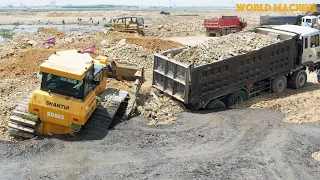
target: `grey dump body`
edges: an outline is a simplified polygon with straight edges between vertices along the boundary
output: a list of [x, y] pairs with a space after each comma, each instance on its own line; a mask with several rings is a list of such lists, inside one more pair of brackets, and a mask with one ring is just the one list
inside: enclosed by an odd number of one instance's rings
[[294, 16], [270, 16], [266, 15], [268, 16], [260, 16], [260, 25], [284, 25], [284, 24], [299, 25], [301, 22], [302, 15]]
[[186, 104], [191, 105], [192, 108], [199, 109], [211, 100], [222, 97], [228, 94], [247, 87], [251, 87], [255, 83], [264, 80], [269, 80], [278, 76], [288, 74], [301, 67], [301, 50], [299, 36], [300, 35], [283, 31], [283, 34], [278, 34], [268, 28], [261, 27], [254, 30], [257, 33], [274, 35], [281, 39], [282, 41], [251, 52], [200, 66], [195, 66], [191, 64], [183, 63], [167, 57], [168, 54], [175, 55], [183, 51], [185, 47], [169, 50], [161, 54], [154, 54], [153, 87], [154, 87], [179, 100]]

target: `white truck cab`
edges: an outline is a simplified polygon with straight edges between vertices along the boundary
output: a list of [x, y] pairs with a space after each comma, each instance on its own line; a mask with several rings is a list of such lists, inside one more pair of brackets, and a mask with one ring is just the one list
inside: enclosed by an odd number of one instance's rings
[[274, 26], [273, 28], [275, 29], [287, 31], [292, 32], [299, 34], [300, 34], [300, 40], [302, 41], [303, 45], [302, 63], [307, 63], [311, 61], [317, 66], [320, 67], [320, 30], [309, 27], [300, 26], [294, 25], [281, 25], [279, 26]]
[[319, 17], [315, 16], [304, 16], [303, 18], [302, 16], [301, 25], [301, 26], [312, 27], [318, 27], [319, 25]]

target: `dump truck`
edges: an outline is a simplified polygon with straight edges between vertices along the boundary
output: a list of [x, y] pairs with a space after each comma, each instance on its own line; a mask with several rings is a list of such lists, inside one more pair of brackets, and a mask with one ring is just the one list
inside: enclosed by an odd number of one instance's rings
[[247, 26], [247, 24], [244, 19], [240, 18], [236, 16], [222, 16], [222, 18], [218, 18], [206, 19], [204, 21], [204, 27], [206, 30], [206, 35], [209, 36], [216, 36], [216, 37], [233, 33], [241, 31]]
[[320, 16], [318, 16], [318, 12], [315, 12], [311, 14], [315, 14], [316, 15], [305, 16], [307, 15], [288, 16], [260, 16], [260, 24], [261, 26], [268, 25], [286, 25], [284, 24], [296, 25], [305, 26], [315, 28], [319, 28]]
[[[217, 61], [213, 60], [212, 63], [196, 66], [191, 63], [185, 63], [180, 61], [174, 60], [174, 56], [182, 52], [186, 47], [178, 48], [166, 51], [160, 54], [155, 54], [154, 59], [153, 78], [152, 85], [157, 89], [182, 102], [188, 107], [192, 109], [209, 109], [223, 107], [229, 107], [242, 102], [249, 98], [270, 92], [276, 93], [284, 91], [288, 85], [296, 90], [305, 87], [307, 82], [306, 68], [312, 71], [320, 68], [320, 49], [319, 38], [320, 34], [318, 30], [306, 27], [291, 25], [282, 25], [273, 27], [259, 27], [253, 30], [254, 33], [259, 33], [272, 36], [281, 40], [280, 42], [269, 45], [257, 50], [251, 51], [245, 54], [235, 56]], [[168, 58], [169, 53], [172, 58]]]
[[[77, 50], [67, 50], [65, 51], [56, 52], [40, 65], [39, 72], [39, 77], [41, 80], [40, 88], [36, 90], [28, 97], [15, 107], [10, 118], [8, 126], [10, 129], [10, 135], [26, 138], [31, 138], [38, 135], [54, 135], [67, 134], [74, 135], [80, 131], [84, 125], [88, 123], [93, 128], [91, 132], [96, 133], [97, 129], [106, 128], [111, 124], [114, 117], [121, 106], [127, 111], [123, 115], [129, 115], [132, 108], [122, 105], [129, 102], [129, 98], [135, 99], [138, 92], [143, 81], [143, 69], [130, 65], [126, 69], [124, 64], [120, 65], [113, 61], [109, 61], [105, 56], [98, 59], [94, 59], [87, 53], [83, 54]], [[120, 89], [112, 88], [108, 88], [106, 83], [107, 75], [111, 73], [114, 77], [131, 78], [136, 80], [134, 92], [135, 91], [134, 95], [130, 97], [128, 92]]]

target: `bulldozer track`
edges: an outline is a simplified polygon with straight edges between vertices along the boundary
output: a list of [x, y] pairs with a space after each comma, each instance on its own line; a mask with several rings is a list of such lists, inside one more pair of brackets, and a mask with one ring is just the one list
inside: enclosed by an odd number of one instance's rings
[[24, 138], [32, 138], [36, 136], [37, 132], [36, 128], [39, 121], [37, 119], [31, 118], [30, 119], [30, 115], [28, 112], [28, 104], [32, 96], [32, 94], [25, 99], [13, 110], [9, 120], [8, 126], [11, 130], [9, 131], [12, 136], [16, 136]]
[[101, 96], [102, 100], [87, 122], [76, 136], [76, 139], [92, 140], [96, 139], [100, 139], [104, 137], [105, 137], [108, 132], [108, 129], [112, 126], [114, 118], [118, 112], [122, 112], [125, 111], [126, 106], [128, 99], [128, 92], [125, 91], [112, 88], [108, 88]]
[[[129, 96], [127, 91], [111, 88], [107, 88], [104, 93], [99, 96], [101, 98], [101, 102], [78, 134], [79, 138], [91, 139], [95, 139], [103, 136], [104, 137], [112, 124], [113, 120], [116, 115], [118, 111], [125, 112], [126, 106], [122, 105], [127, 105]], [[12, 136], [26, 138], [32, 138], [38, 135], [37, 128], [40, 122], [37, 117], [34, 119], [30, 118], [30, 115], [28, 111], [28, 104], [32, 96], [31, 94], [30, 96], [21, 102], [12, 112], [8, 125], [10, 129], [10, 133]]]

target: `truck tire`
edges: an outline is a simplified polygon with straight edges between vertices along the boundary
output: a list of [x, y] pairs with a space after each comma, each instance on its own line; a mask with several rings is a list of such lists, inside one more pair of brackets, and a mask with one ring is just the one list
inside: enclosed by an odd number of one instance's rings
[[291, 88], [296, 89], [304, 88], [306, 86], [307, 82], [307, 72], [306, 74], [305, 70], [300, 70], [298, 71], [297, 71], [291, 75], [291, 78], [289, 84]]
[[225, 103], [219, 100], [212, 100], [206, 105], [205, 109], [209, 110], [212, 109], [224, 108], [226, 107]]
[[271, 92], [276, 93], [281, 92], [285, 90], [287, 86], [287, 80], [285, 76], [280, 76], [271, 81]]
[[222, 36], [227, 35], [227, 30], [222, 30], [222, 35], [224, 35]]
[[206, 36], [209, 37], [211, 36], [210, 29], [206, 29]]
[[239, 90], [226, 96], [226, 106], [228, 107], [232, 106], [236, 104], [240, 104], [244, 102], [246, 99], [247, 101], [247, 96], [246, 92], [242, 90]]

